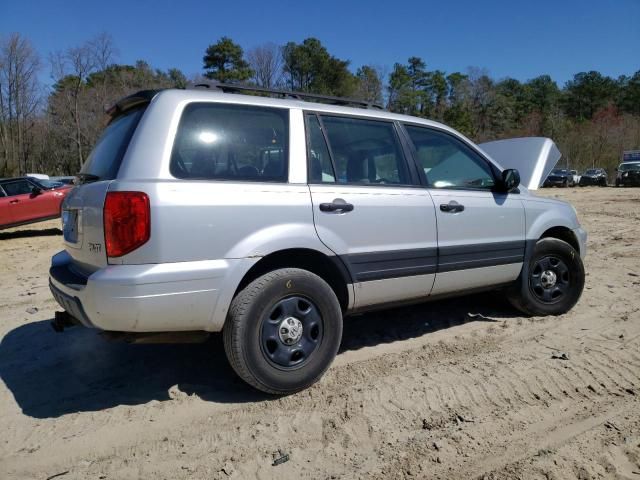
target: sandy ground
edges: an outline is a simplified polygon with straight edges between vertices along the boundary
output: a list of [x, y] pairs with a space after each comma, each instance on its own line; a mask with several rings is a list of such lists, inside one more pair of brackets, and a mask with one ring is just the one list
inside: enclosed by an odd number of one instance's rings
[[[640, 478], [640, 189], [589, 188], [545, 191], [541, 193], [571, 200], [590, 235], [586, 290], [579, 304], [567, 315], [551, 318], [522, 318], [497, 294], [474, 296], [348, 318], [340, 355], [321, 382], [307, 391], [284, 398], [268, 398], [252, 390], [236, 378], [225, 360], [219, 335], [199, 345], [132, 345], [104, 341], [96, 332], [76, 327], [58, 335], [48, 326], [56, 307], [48, 291], [46, 275], [50, 256], [61, 248], [61, 232], [56, 221], [0, 232], [0, 478], [102, 479], [333, 478], [539, 478], [543, 479]], [[271, 465], [286, 454], [289, 461]], [[552, 358], [564, 352], [568, 360]]]

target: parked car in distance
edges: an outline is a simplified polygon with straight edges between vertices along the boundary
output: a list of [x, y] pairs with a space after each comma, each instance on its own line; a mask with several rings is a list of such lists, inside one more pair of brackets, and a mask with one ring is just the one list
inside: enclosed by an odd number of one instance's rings
[[559, 187], [571, 187], [575, 186], [575, 183], [573, 175], [569, 170], [565, 169], [553, 169], [549, 175], [546, 179], [543, 185], [545, 187], [550, 187], [554, 186]]
[[640, 162], [625, 162], [620, 164], [616, 171], [616, 179], [615, 183], [616, 187], [625, 186], [640, 186]]
[[573, 178], [573, 182], [574, 186], [577, 185], [578, 185], [580, 179], [580, 175], [579, 175], [577, 170], [569, 170], [569, 171]]
[[574, 307], [583, 290], [585, 275], [582, 259], [586, 252], [586, 235], [571, 204], [532, 194], [561, 156], [551, 139], [521, 138], [476, 145], [451, 128], [426, 119], [390, 113], [359, 101], [321, 97], [332, 104], [302, 101], [310, 94], [278, 92], [295, 100], [229, 93], [250, 88], [217, 84], [216, 91], [201, 89], [144, 91], [122, 99], [109, 111], [110, 121], [78, 175], [78, 183], [63, 202], [64, 249], [53, 257], [49, 276], [51, 292], [65, 312], [57, 312], [53, 327], [59, 331], [71, 324], [134, 335], [136, 339], [159, 332], [223, 332], [224, 350], [235, 372], [254, 388], [273, 394], [289, 394], [316, 383], [332, 362], [341, 344], [343, 317], [356, 312], [484, 290], [502, 289], [513, 304], [528, 315], [559, 315]]
[[586, 170], [581, 176], [579, 183], [580, 187], [586, 186], [593, 185], [606, 187], [608, 183], [606, 170], [602, 168], [594, 168]]
[[60, 217], [61, 213], [61, 203], [71, 188], [71, 186], [60, 185], [53, 187], [45, 185], [46, 180], [39, 180], [29, 177], [20, 177], [18, 178], [0, 179], [0, 229], [8, 228]]

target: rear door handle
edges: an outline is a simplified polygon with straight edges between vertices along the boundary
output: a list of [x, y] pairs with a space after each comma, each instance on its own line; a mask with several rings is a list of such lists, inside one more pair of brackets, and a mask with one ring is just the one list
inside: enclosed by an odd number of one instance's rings
[[448, 213], [456, 213], [464, 211], [464, 205], [462, 205], [455, 201], [451, 201], [447, 204], [441, 204], [439, 209], [443, 212]]
[[15, 204], [20, 202], [20, 200], [16, 200], [18, 199], [9, 201], [10, 204]]
[[337, 198], [330, 203], [322, 203], [318, 206], [322, 212], [331, 213], [343, 213], [350, 212], [354, 210], [354, 205], [346, 202], [343, 199]]

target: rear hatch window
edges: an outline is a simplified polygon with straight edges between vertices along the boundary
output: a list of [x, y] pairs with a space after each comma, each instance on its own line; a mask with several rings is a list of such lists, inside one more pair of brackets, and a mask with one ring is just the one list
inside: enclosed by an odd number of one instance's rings
[[97, 142], [93, 150], [87, 159], [82, 168], [79, 175], [82, 179], [90, 181], [97, 180], [111, 180], [116, 178], [119, 169], [130, 140], [146, 108], [140, 108], [128, 111], [112, 120], [108, 125]]

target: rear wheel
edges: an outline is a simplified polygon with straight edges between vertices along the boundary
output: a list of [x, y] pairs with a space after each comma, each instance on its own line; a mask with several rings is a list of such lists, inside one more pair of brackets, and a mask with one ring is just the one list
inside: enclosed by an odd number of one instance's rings
[[559, 315], [567, 312], [577, 303], [583, 290], [585, 276], [583, 263], [578, 252], [569, 244], [561, 240], [553, 238], [543, 238], [537, 242], [529, 261], [524, 266], [520, 276], [508, 293], [509, 300], [516, 308], [528, 315]]
[[259, 390], [273, 394], [288, 394], [307, 388], [318, 380], [331, 364], [339, 348], [342, 332], [342, 313], [336, 295], [326, 282], [316, 275], [305, 270], [289, 268], [272, 271], [253, 281], [238, 294], [233, 301], [223, 331], [225, 351], [232, 367], [242, 379]]

